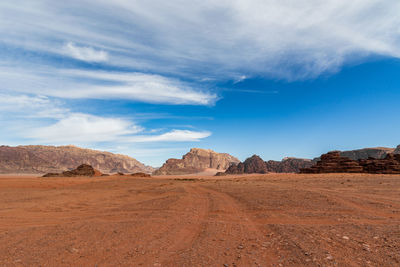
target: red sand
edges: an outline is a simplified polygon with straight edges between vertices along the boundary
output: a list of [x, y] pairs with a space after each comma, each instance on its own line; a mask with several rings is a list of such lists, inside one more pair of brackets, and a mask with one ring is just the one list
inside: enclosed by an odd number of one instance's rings
[[0, 266], [305, 266], [400, 266], [400, 176], [389, 175], [333, 174], [316, 175], [268, 174], [269, 175], [212, 177], [200, 176], [159, 177], [147, 178], [111, 177], [77, 178], [38, 178], [23, 176], [1, 177], [0, 182]]

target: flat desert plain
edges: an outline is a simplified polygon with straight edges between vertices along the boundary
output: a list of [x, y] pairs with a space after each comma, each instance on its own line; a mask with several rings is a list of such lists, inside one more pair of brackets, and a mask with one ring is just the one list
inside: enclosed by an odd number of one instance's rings
[[400, 266], [400, 176], [389, 175], [339, 174], [313, 175], [285, 174], [267, 174], [267, 175], [212, 177], [207, 176], [134, 178], [127, 177], [73, 178], [39, 178], [24, 176], [1, 176], [0, 181], [0, 266]]

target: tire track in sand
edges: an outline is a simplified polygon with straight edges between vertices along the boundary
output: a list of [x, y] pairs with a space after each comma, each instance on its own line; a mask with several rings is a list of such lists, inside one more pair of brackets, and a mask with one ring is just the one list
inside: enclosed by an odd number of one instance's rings
[[271, 252], [263, 245], [268, 239], [247, 214], [236, 202], [233, 198], [226, 194], [218, 191], [196, 184], [186, 187], [186, 190], [191, 193], [193, 198], [206, 199], [201, 207], [198, 207], [198, 214], [193, 217], [192, 225], [183, 225], [183, 228], [178, 235], [173, 249], [180, 249], [160, 266], [222, 266], [225, 264], [229, 266], [268, 266], [273, 262], [277, 262], [277, 260]]

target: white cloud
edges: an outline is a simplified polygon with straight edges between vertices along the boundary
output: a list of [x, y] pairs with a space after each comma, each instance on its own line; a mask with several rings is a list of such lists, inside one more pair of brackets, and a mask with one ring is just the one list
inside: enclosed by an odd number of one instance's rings
[[23, 133], [24, 138], [40, 143], [53, 144], [92, 144], [108, 142], [113, 142], [115, 145], [122, 144], [160, 142], [196, 142], [209, 136], [212, 134], [206, 131], [174, 130], [157, 135], [151, 134], [143, 135], [145, 134], [138, 135], [139, 133], [144, 132], [144, 128], [130, 121], [124, 119], [118, 118], [103, 117], [79, 113], [71, 113], [54, 123], [46, 126], [32, 128]]
[[66, 144], [79, 143], [91, 143], [111, 141], [117, 141], [119, 137], [140, 132], [142, 129], [141, 127], [123, 119], [115, 118], [107, 118], [85, 114], [77, 113], [72, 113], [53, 124], [48, 126], [33, 129], [26, 134], [25, 137], [35, 140], [39, 142], [44, 142], [53, 144], [62, 143]]
[[8, 118], [13, 117], [33, 118], [61, 118], [71, 111], [64, 107], [59, 101], [49, 98], [45, 96], [17, 95], [4, 94], [0, 93], [0, 117]]
[[7, 91], [11, 88], [13, 92], [28, 93], [32, 93], [54, 97], [70, 99], [120, 99], [138, 101], [150, 103], [201, 105], [213, 105], [217, 99], [216, 94], [207, 92], [197, 88], [193, 85], [179, 80], [158, 75], [139, 73], [100, 71], [71, 70], [63, 69], [54, 70], [46, 68], [33, 69], [21, 68], [0, 67], [0, 78], [4, 81], [0, 86], [0, 90]]
[[158, 135], [139, 136], [135, 136], [127, 139], [130, 142], [197, 142], [203, 139], [208, 137], [212, 134], [211, 133], [207, 131], [197, 132], [199, 131], [183, 130], [172, 130], [172, 131]]
[[90, 62], [103, 62], [108, 61], [108, 53], [104, 51], [100, 50], [95, 50], [94, 48], [90, 47], [78, 46], [71, 42], [67, 42], [69, 43], [65, 44], [62, 50], [66, 55], [74, 58], [80, 60]]

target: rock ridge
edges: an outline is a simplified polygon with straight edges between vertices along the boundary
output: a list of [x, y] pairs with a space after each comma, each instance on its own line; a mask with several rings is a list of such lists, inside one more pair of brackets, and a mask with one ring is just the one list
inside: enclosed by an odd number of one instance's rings
[[74, 146], [52, 146], [32, 145], [30, 146], [19, 146], [15, 147], [5, 146], [0, 146], [0, 173], [56, 173], [71, 170], [81, 164], [87, 164], [104, 173], [108, 173], [123, 172], [127, 173], [132, 172], [140, 172], [151, 173], [154, 169], [141, 163], [135, 159], [128, 156], [107, 152], [81, 148]]

